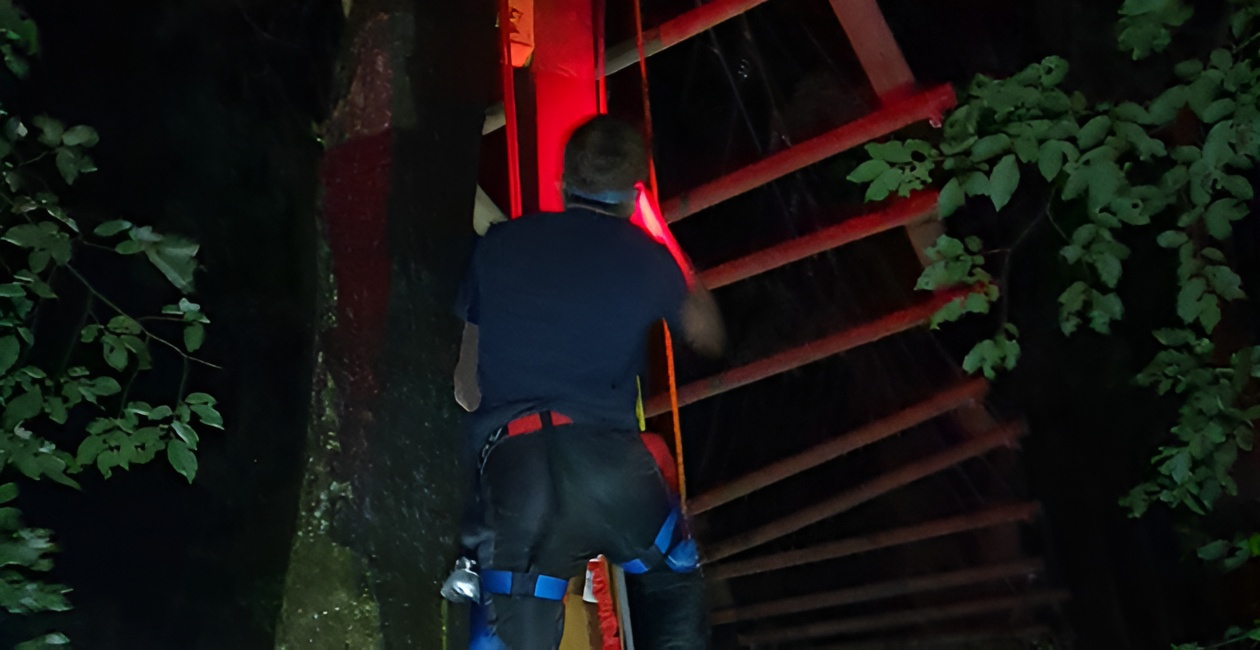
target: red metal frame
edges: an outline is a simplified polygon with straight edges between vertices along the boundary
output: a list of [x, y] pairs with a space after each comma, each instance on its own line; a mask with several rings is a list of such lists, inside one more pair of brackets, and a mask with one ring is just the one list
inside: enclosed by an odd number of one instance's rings
[[875, 0], [830, 0], [837, 17], [875, 92], [885, 102], [913, 93], [915, 79], [878, 5]]
[[944, 518], [805, 548], [766, 555], [745, 560], [726, 562], [706, 567], [706, 574], [713, 579], [729, 579], [829, 560], [896, 546], [1018, 522], [1029, 522], [1040, 512], [1040, 506], [1033, 501], [992, 507], [978, 512]]
[[784, 536], [827, 518], [834, 516], [891, 491], [996, 448], [1010, 445], [1026, 431], [1022, 423], [1011, 423], [934, 455], [909, 464], [835, 496], [759, 527], [705, 547], [705, 560], [718, 560], [755, 547]]
[[1070, 599], [1070, 593], [1064, 589], [972, 601], [942, 606], [899, 611], [841, 620], [778, 629], [738, 636], [739, 644], [748, 646], [783, 643], [917, 625], [1000, 612], [1016, 611], [1057, 604]]
[[1044, 571], [1044, 562], [1039, 559], [1022, 559], [1022, 560], [920, 576], [916, 576], [856, 587], [765, 602], [714, 611], [709, 620], [715, 625], [719, 625], [797, 613], [901, 596], [940, 590], [1006, 579], [1025, 578]]
[[711, 181], [666, 202], [662, 206], [666, 219], [672, 223], [749, 191], [841, 152], [891, 133], [901, 128], [922, 120], [940, 121], [943, 112], [954, 106], [956, 101], [952, 86], [945, 84], [892, 103], [877, 111], [826, 133], [784, 150], [723, 177]]
[[[681, 386], [678, 391], [678, 405], [681, 407], [790, 370], [915, 327], [925, 322], [938, 310], [950, 301], [965, 295], [971, 289], [956, 289], [939, 293], [923, 303], [832, 335], [696, 382]], [[669, 409], [668, 395], [657, 394], [645, 402], [645, 412], [648, 417], [662, 414]]]
[[[829, 643], [825, 646], [826, 650], [879, 650], [921, 648], [976, 647], [973, 645], [989, 641], [1009, 641], [1013, 639], [1035, 640], [1048, 638], [1052, 633], [1051, 627], [1044, 625], [1002, 626], [986, 625], [967, 625], [966, 629], [959, 631], [943, 632], [937, 631], [883, 638], [877, 641], [858, 641], [847, 643]], [[950, 629], [957, 629], [953, 624]]]
[[698, 514], [734, 500], [762, 488], [923, 423], [949, 412], [964, 404], [983, 399], [989, 387], [984, 379], [972, 379], [891, 415], [797, 454], [771, 464], [711, 490], [691, 500], [688, 504], [688, 514]]
[[499, 0], [499, 28], [501, 64], [501, 80], [504, 99], [504, 122], [506, 127], [509, 192], [509, 218], [519, 217], [522, 213], [522, 195], [520, 165], [519, 138], [515, 94], [514, 69], [512, 65], [511, 40], [511, 9], [509, 0]]
[[[750, 10], [767, 0], [713, 0], [681, 15], [655, 28], [645, 30], [643, 36], [643, 52], [645, 56], [652, 56]], [[636, 62], [638, 47], [632, 42], [625, 42], [611, 48], [608, 54], [607, 75], [631, 66]]]
[[527, 210], [558, 212], [564, 209], [560, 187], [563, 165], [563, 149], [569, 134], [580, 122], [599, 113], [598, 88], [593, 28], [595, 17], [591, 0], [534, 0], [535, 48], [529, 74], [533, 92], [533, 103], [530, 118], [534, 130], [531, 138], [525, 139], [533, 145], [534, 170], [536, 174], [536, 205], [526, 205]]
[[718, 288], [885, 231], [927, 220], [935, 215], [938, 193], [934, 190], [915, 193], [906, 199], [900, 200], [877, 212], [852, 218], [838, 224], [762, 250], [702, 272], [700, 276], [705, 286], [711, 289]]

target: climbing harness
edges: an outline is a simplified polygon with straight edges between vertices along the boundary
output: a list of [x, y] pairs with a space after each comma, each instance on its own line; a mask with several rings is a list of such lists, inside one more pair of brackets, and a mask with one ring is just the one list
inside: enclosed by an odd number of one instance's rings
[[533, 433], [547, 427], [555, 427], [573, 424], [573, 420], [566, 415], [552, 411], [543, 411], [522, 416], [510, 421], [504, 426], [496, 430], [489, 438], [483, 447], [479, 456], [478, 467], [479, 471], [483, 469], [492, 449], [506, 438]]
[[481, 582], [483, 597], [487, 594], [492, 594], [516, 597], [533, 597], [547, 600], [558, 601], [563, 599], [567, 590], [568, 581], [561, 578], [535, 573], [514, 572], [488, 569], [483, 569], [481, 573]]
[[637, 558], [621, 565], [625, 572], [631, 574], [642, 574], [663, 563], [676, 573], [686, 573], [695, 570], [699, 566], [698, 550], [693, 539], [685, 535], [683, 527], [679, 525], [681, 510], [675, 505], [656, 535], [652, 548], [646, 558]]

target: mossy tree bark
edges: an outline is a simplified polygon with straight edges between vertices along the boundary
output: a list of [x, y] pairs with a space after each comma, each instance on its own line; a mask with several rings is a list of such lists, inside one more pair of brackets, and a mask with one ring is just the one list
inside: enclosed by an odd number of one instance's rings
[[344, 4], [347, 13], [345, 45], [337, 71], [343, 89], [323, 132], [327, 148], [321, 170], [323, 250], [321, 272], [323, 326], [319, 339], [305, 475], [276, 648], [445, 648], [439, 585], [455, 553], [456, 523], [463, 485], [457, 466], [458, 421], [450, 383], [460, 328], [449, 310], [472, 239], [471, 220], [484, 109], [490, 103], [496, 64], [493, 0], [383, 0]]

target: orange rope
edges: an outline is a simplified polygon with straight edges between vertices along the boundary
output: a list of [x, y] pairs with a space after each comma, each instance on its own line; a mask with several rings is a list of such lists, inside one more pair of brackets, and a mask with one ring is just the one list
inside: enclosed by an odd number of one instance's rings
[[[649, 153], [649, 184], [652, 197], [658, 197], [658, 187], [654, 157], [650, 155], [653, 138], [649, 84], [645, 48], [642, 16], [640, 0], [633, 0], [634, 18], [641, 82], [641, 89], [644, 117], [644, 127]], [[684, 459], [674, 359], [671, 334], [667, 324], [664, 328], [665, 353], [667, 365], [675, 452], [680, 500], [685, 511], [686, 496], [687, 492], [684, 465]], [[679, 259], [679, 264], [690, 285], [692, 279], [689, 265], [683, 259]], [[664, 227], [663, 217], [657, 208], [656, 213], [662, 217], [662, 223]], [[677, 253], [681, 256], [681, 248]]]
[[651, 115], [646, 55], [645, 53], [641, 7], [639, 0], [634, 0], [634, 19], [636, 31], [636, 42], [638, 53], [641, 78], [641, 87], [644, 116], [644, 127], [649, 153], [648, 159], [649, 165], [649, 185], [653, 196], [658, 196], [658, 188], [654, 160], [650, 153], [653, 135], [651, 120]]
[[675, 461], [677, 468], [680, 501], [685, 512], [686, 497], [687, 495], [679, 407], [672, 339], [668, 326], [666, 324], [664, 331], [665, 350], [668, 373], [668, 379], [675, 447]]

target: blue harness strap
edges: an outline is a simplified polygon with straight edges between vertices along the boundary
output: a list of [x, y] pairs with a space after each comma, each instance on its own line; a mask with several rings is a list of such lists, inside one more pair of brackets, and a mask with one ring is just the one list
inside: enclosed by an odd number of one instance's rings
[[485, 569], [480, 571], [481, 586], [483, 593], [521, 597], [534, 597], [548, 600], [559, 601], [563, 599], [567, 590], [568, 581], [560, 578], [533, 573], [524, 573]]
[[[693, 539], [688, 538], [674, 542], [681, 513], [679, 507], [674, 507], [659, 530], [653, 542], [653, 547], [667, 566], [676, 573], [685, 573], [695, 570], [699, 564], [698, 549]], [[656, 561], [656, 557], [649, 560], [638, 558], [620, 565], [626, 573], [635, 574], [646, 573]]]

